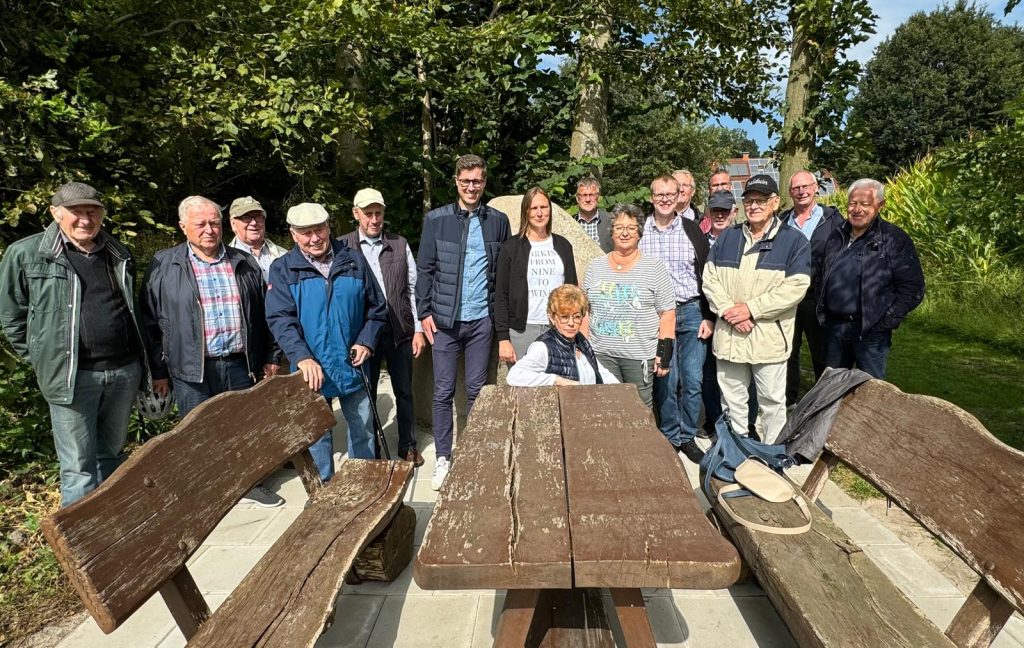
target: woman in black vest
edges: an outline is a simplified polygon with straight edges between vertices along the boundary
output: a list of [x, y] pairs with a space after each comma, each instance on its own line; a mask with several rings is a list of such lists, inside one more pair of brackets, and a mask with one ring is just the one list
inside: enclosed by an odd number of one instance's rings
[[599, 363], [588, 341], [580, 331], [582, 321], [589, 311], [589, 302], [584, 292], [575, 285], [563, 285], [550, 292], [547, 305], [547, 314], [552, 327], [529, 346], [527, 351], [510, 370], [507, 379], [509, 386], [539, 386], [585, 384], [608, 384], [620, 382]]
[[495, 333], [499, 342], [499, 360], [511, 364], [524, 355], [530, 344], [549, 328], [546, 308], [549, 294], [557, 285], [578, 283], [572, 247], [567, 239], [552, 233], [551, 203], [548, 194], [542, 188], [534, 187], [523, 196], [519, 233], [502, 244], [497, 263], [494, 308]]

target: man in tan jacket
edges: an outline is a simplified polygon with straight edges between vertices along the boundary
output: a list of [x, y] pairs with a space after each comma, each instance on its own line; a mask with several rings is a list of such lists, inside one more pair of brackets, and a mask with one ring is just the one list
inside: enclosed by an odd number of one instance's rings
[[771, 443], [777, 438], [786, 422], [786, 373], [796, 309], [810, 285], [810, 248], [807, 239], [797, 230], [784, 224], [775, 215], [779, 200], [777, 183], [769, 175], [756, 175], [748, 180], [742, 197], [748, 221], [724, 230], [712, 248], [703, 275], [703, 289], [712, 310], [718, 315], [713, 338], [713, 351], [717, 360], [717, 378], [721, 390], [723, 408], [728, 409], [731, 428], [737, 432], [745, 431], [747, 422], [748, 385], [753, 377], [762, 414], [764, 441]]

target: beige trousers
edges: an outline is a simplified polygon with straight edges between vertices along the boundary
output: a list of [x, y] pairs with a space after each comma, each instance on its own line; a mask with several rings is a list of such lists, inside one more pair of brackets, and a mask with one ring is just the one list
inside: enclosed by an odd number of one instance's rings
[[745, 435], [747, 428], [748, 396], [748, 387], [753, 377], [762, 418], [762, 440], [767, 443], [775, 443], [786, 422], [786, 385], [787, 365], [786, 361], [768, 364], [733, 363], [719, 358], [717, 362], [717, 377], [722, 397], [722, 408], [728, 410], [730, 424], [736, 433]]

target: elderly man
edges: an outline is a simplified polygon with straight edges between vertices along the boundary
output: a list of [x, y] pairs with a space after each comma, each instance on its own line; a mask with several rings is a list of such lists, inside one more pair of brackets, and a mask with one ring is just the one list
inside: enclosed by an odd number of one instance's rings
[[[260, 266], [251, 255], [222, 243], [222, 212], [217, 204], [203, 196], [189, 196], [178, 205], [179, 225], [188, 240], [176, 246], [156, 252], [144, 280], [142, 309], [154, 392], [167, 395], [173, 383], [174, 398], [183, 417], [206, 400], [222, 392], [250, 388], [260, 377], [277, 373], [277, 350], [270, 336], [264, 314], [265, 284]], [[266, 507], [280, 506], [284, 500], [259, 484], [242, 501]]]
[[259, 202], [250, 196], [233, 199], [229, 209], [230, 224], [235, 236], [229, 245], [249, 253], [255, 258], [260, 266], [265, 280], [268, 278], [270, 265], [276, 259], [284, 255], [288, 251], [266, 238], [266, 213]]
[[692, 203], [696, 187], [694, 178], [691, 172], [687, 170], [677, 170], [672, 172], [671, 176], [676, 181], [678, 188], [678, 192], [674, 209], [674, 213], [680, 216], [684, 219], [696, 222], [700, 221], [702, 216], [697, 208]]
[[[714, 239], [710, 235], [713, 226], [712, 219], [710, 201], [710, 197], [719, 192], [728, 192], [732, 194], [731, 177], [727, 170], [719, 168], [712, 173], [709, 179], [709, 203], [700, 222], [700, 229], [704, 234], [709, 236], [709, 242], [713, 243]], [[733, 212], [735, 216], [735, 199], [733, 199]]]
[[450, 469], [453, 429], [452, 413], [459, 355], [465, 353], [465, 376], [468, 409], [472, 406], [487, 377], [493, 331], [493, 297], [499, 248], [509, 236], [510, 227], [507, 215], [481, 203], [486, 183], [486, 163], [477, 155], [463, 155], [456, 161], [454, 181], [458, 196], [457, 202], [431, 211], [425, 216], [419, 250], [416, 292], [418, 312], [425, 335], [432, 345], [434, 384], [432, 422], [437, 457], [431, 485], [436, 491], [440, 488]]
[[702, 275], [709, 251], [709, 243], [696, 222], [679, 214], [676, 209], [681, 187], [673, 176], [664, 175], [655, 178], [651, 185], [654, 213], [646, 220], [639, 246], [641, 253], [664, 261], [672, 279], [676, 300], [674, 353], [669, 374], [664, 377], [655, 377], [653, 389], [654, 407], [660, 429], [672, 445], [696, 463], [704, 454], [694, 441], [699, 422], [705, 345], [702, 341], [711, 335], [713, 317], [702, 291]]
[[829, 235], [819, 263], [818, 276], [817, 314], [824, 328], [826, 366], [846, 368], [856, 367], [876, 378], [885, 379], [892, 332], [923, 299], [925, 287], [923, 272], [913, 241], [901, 228], [878, 217], [884, 202], [884, 184], [872, 179], [861, 179], [851, 184], [848, 195], [848, 221]]
[[777, 183], [768, 175], [755, 175], [748, 180], [742, 197], [748, 221], [724, 231], [713, 246], [704, 273], [703, 287], [712, 310], [718, 314], [714, 333], [713, 350], [717, 360], [717, 373], [723, 408], [728, 410], [732, 429], [738, 432], [747, 426], [749, 384], [752, 377], [763, 416], [763, 436], [770, 444], [777, 438], [786, 421], [785, 394], [786, 364], [789, 354], [796, 308], [810, 284], [810, 250], [808, 241], [798, 231], [784, 225], [774, 214], [779, 202]]
[[843, 219], [836, 208], [815, 203], [818, 185], [814, 175], [807, 171], [800, 171], [792, 176], [789, 183], [789, 194], [794, 206], [779, 216], [783, 222], [799, 230], [811, 244], [811, 285], [805, 297], [798, 306], [794, 326], [794, 337], [790, 356], [787, 367], [787, 385], [786, 394], [787, 406], [793, 406], [797, 401], [800, 378], [800, 360], [802, 337], [806, 336], [816, 381], [825, 369], [823, 330], [817, 318], [815, 300], [817, 275], [815, 270], [820, 264], [826, 242], [832, 232], [842, 225]]
[[417, 466], [423, 465], [424, 461], [416, 446], [412, 383], [413, 358], [418, 358], [426, 343], [415, 305], [416, 266], [411, 250], [406, 240], [400, 235], [384, 231], [385, 203], [382, 195], [377, 189], [368, 188], [357, 191], [353, 203], [353, 215], [358, 225], [358, 229], [340, 238], [352, 250], [363, 257], [382, 291], [388, 310], [388, 322], [383, 328], [377, 351], [370, 357], [369, 366], [372, 397], [376, 399], [382, 361], [386, 360], [396, 403], [399, 441], [398, 446], [399, 456]]
[[578, 180], [575, 198], [579, 209], [576, 217], [577, 221], [592, 240], [599, 245], [603, 252], [608, 253], [612, 250], [611, 229], [611, 219], [609, 214], [598, 206], [601, 195], [601, 186], [599, 181], [591, 176]]
[[[368, 361], [376, 346], [379, 335], [387, 320], [387, 307], [364, 259], [340, 241], [332, 240], [327, 209], [317, 203], [303, 203], [288, 209], [287, 219], [295, 247], [272, 264], [267, 300], [266, 317], [275, 338], [295, 369], [299, 369], [311, 390], [319, 392], [329, 401], [338, 396], [348, 428], [348, 454], [350, 458], [375, 459], [375, 447], [369, 397], [363, 387], [358, 368]], [[334, 474], [332, 432], [328, 431], [309, 448], [322, 479], [328, 481]]]
[[0, 327], [17, 355], [32, 365], [40, 389], [49, 406], [52, 429], [60, 470], [62, 506], [68, 506], [96, 488], [121, 463], [130, 412], [141, 385], [149, 379], [144, 365], [143, 344], [133, 302], [134, 262], [128, 249], [101, 228], [106, 209], [94, 187], [73, 181], [60, 187], [51, 199], [50, 213], [54, 220], [44, 231], [10, 244], [0, 263]]

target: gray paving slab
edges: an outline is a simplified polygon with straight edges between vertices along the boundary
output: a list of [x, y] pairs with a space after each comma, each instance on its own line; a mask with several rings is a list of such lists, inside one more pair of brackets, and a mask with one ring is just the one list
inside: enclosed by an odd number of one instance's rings
[[359, 596], [343, 594], [338, 597], [335, 624], [325, 632], [316, 643], [316, 648], [361, 648], [366, 645], [386, 599], [386, 596]]
[[477, 614], [479, 597], [475, 595], [439, 593], [435, 596], [390, 596], [386, 598], [366, 645], [367, 648], [411, 648], [467, 646], [471, 645]]
[[766, 596], [737, 598], [719, 597], [702, 598], [678, 596], [672, 598], [686, 645], [690, 647], [765, 648], [789, 648], [797, 646]]
[[832, 520], [846, 532], [850, 539], [862, 546], [875, 545], [885, 545], [900, 546], [904, 545], [903, 541], [891, 531], [881, 524], [877, 518], [860, 508], [836, 508], [830, 511]]
[[910, 548], [905, 545], [895, 546], [869, 545], [863, 547], [865, 552], [885, 573], [894, 584], [910, 598], [915, 601], [927, 597], [956, 597], [961, 593], [937, 570]]

